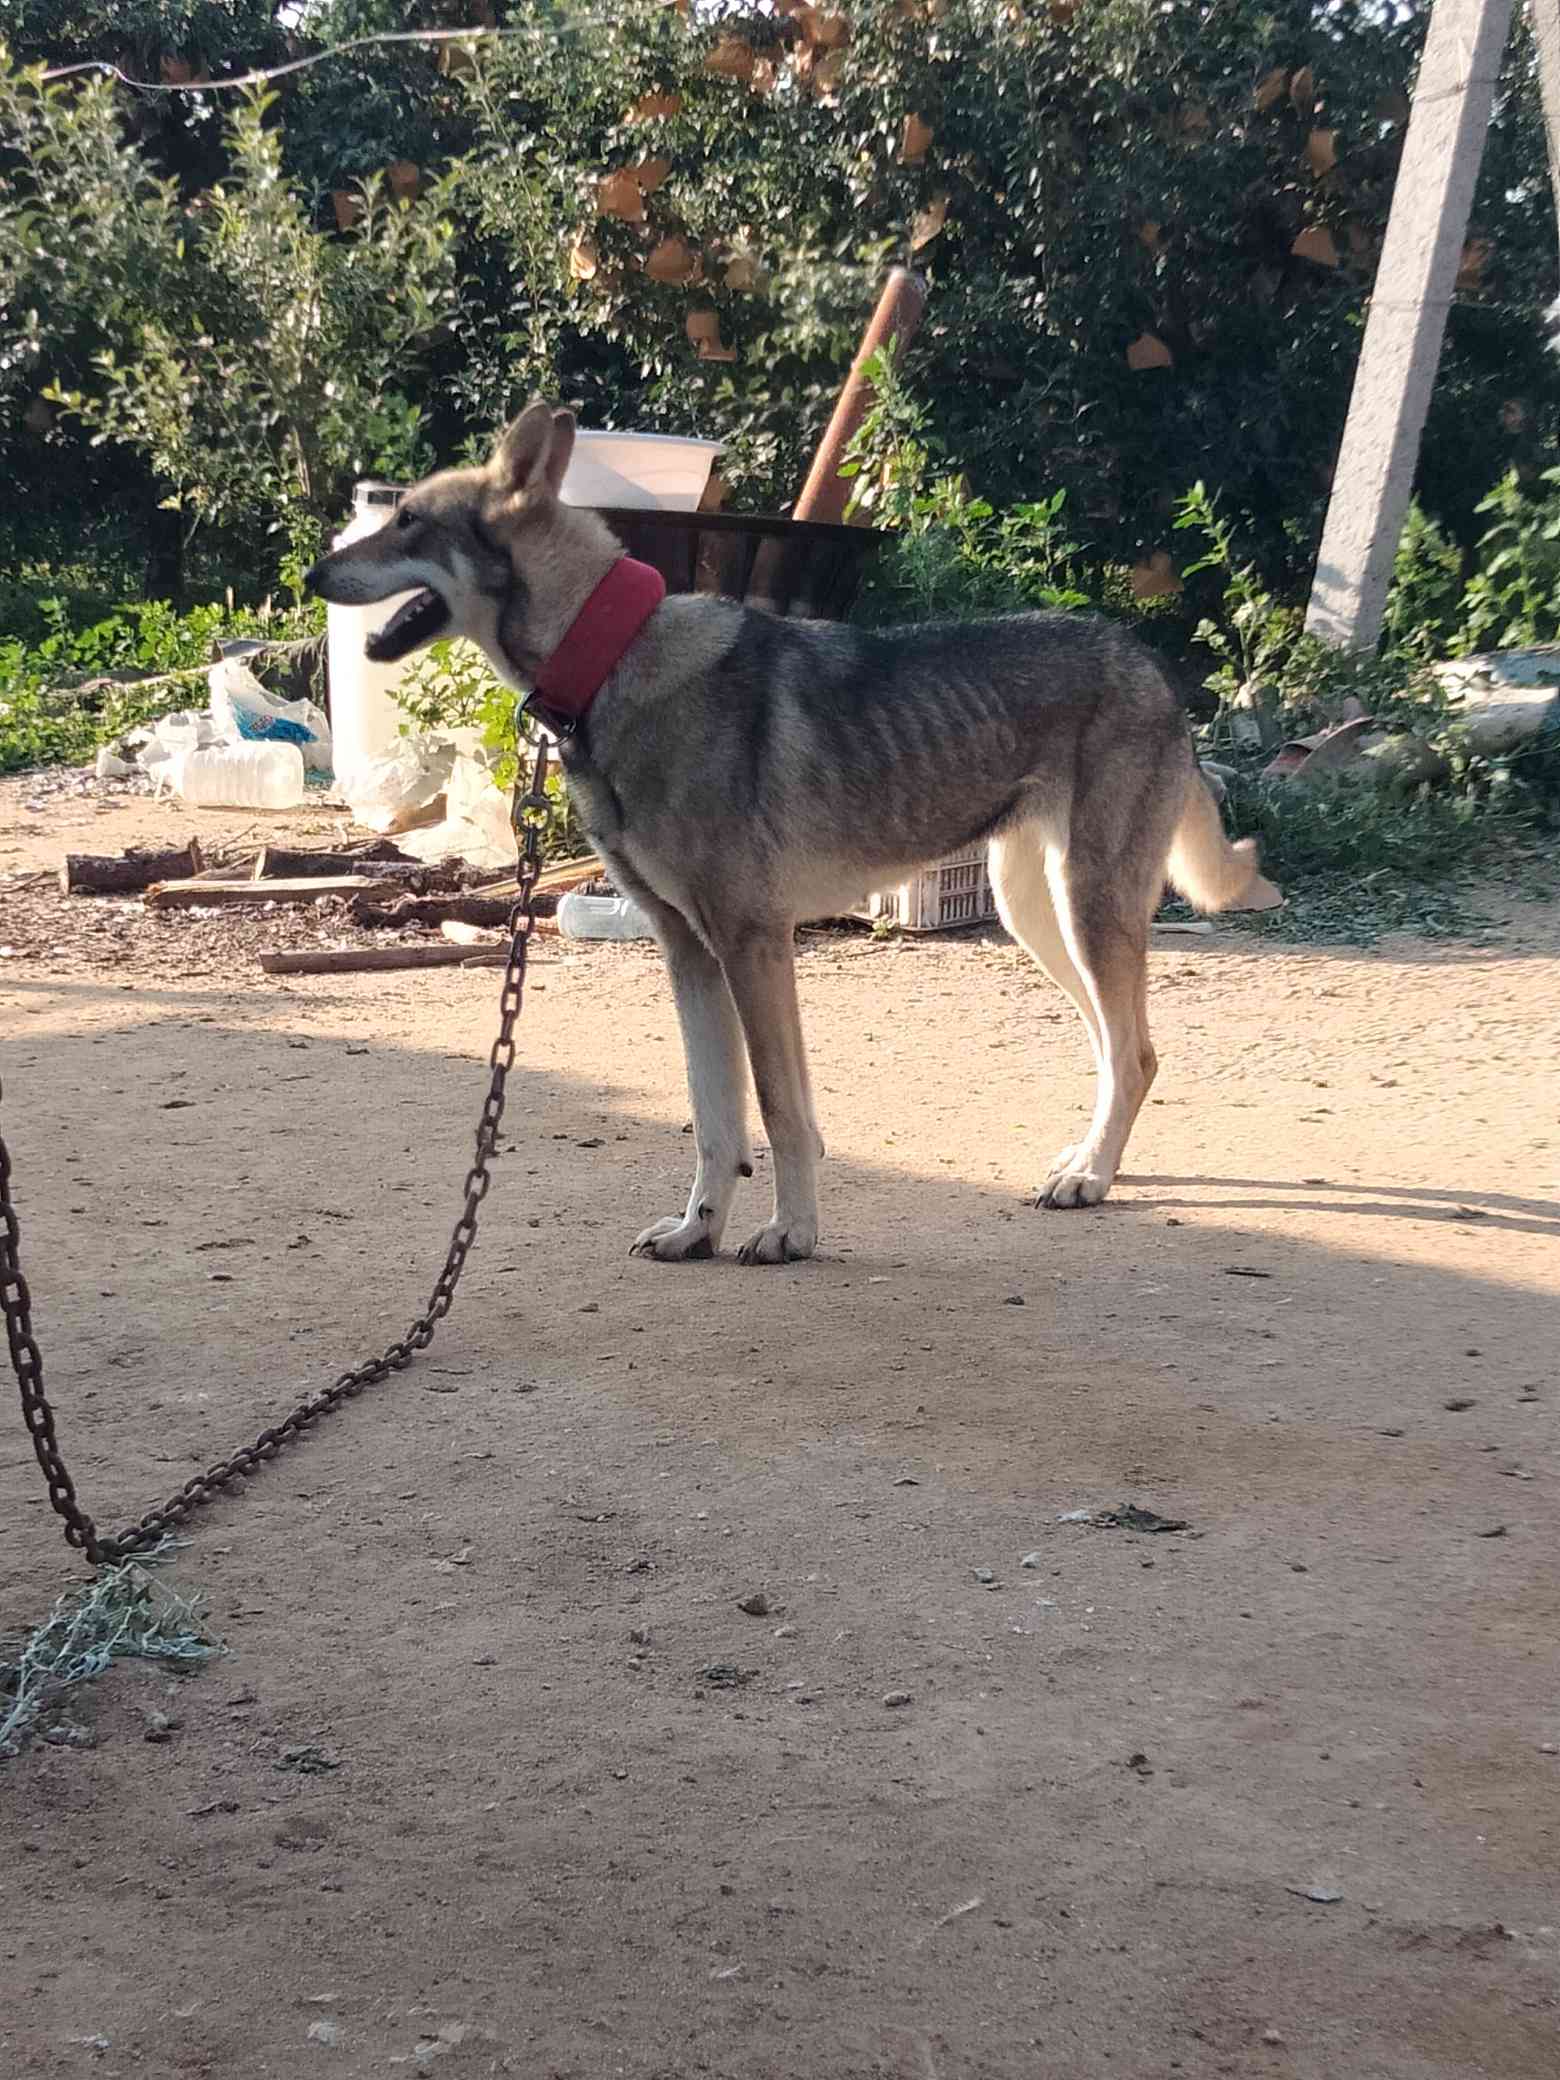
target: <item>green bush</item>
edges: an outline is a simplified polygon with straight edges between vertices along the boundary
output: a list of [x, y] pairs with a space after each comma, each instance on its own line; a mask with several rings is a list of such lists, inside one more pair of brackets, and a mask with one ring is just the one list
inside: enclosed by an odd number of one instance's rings
[[[818, 15], [739, 5], [683, 14], [654, 0], [627, 0], [610, 15], [501, 10], [509, 37], [479, 50], [468, 77], [416, 45], [357, 52], [281, 81], [264, 110], [221, 123], [207, 100], [139, 99], [102, 82], [54, 87], [0, 61], [0, 322], [15, 345], [0, 367], [0, 454], [18, 468], [47, 447], [107, 438], [208, 534], [222, 525], [241, 575], [265, 526], [300, 512], [317, 528], [355, 468], [410, 470], [426, 452], [453, 457], [534, 387], [569, 397], [594, 421], [719, 435], [737, 498], [771, 508], [794, 496], [887, 261], [911, 257], [930, 279], [929, 316], [906, 361], [945, 453], [998, 512], [1064, 492], [1068, 528], [1109, 571], [1169, 545], [1176, 501], [1197, 480], [1253, 521], [1247, 559], [1294, 606], [1314, 551], [1428, 8], [1240, 0], [1221, 10], [1123, 0], [1015, 11], [1008, 0], [852, 0], [842, 49], [809, 42]], [[1487, 262], [1454, 311], [1421, 468], [1427, 511], [1464, 547], [1492, 474], [1530, 467], [1557, 432], [1560, 372], [1544, 344], [1553, 250], [1531, 37], [1520, 27], [1509, 50], [1473, 219]], [[16, 2], [7, 25], [27, 58], [126, 57], [153, 75], [164, 57], [226, 71], [406, 20], [387, 0], [323, 0], [286, 24], [252, 0]], [[46, 480], [51, 497], [90, 503], [90, 480], [62, 467]], [[46, 384], [79, 404], [52, 429], [37, 411]], [[641, 190], [626, 215], [602, 206], [612, 176]], [[357, 223], [339, 230], [331, 194], [368, 202]], [[419, 184], [414, 199], [389, 199], [389, 168]]]
[[0, 771], [8, 772], [51, 763], [90, 761], [97, 747], [164, 713], [206, 703], [203, 676], [217, 638], [248, 635], [280, 640], [314, 632], [319, 618], [312, 610], [275, 614], [208, 606], [180, 615], [161, 601], [121, 607], [87, 623], [74, 625], [64, 600], [44, 597], [35, 604], [45, 633], [31, 642], [15, 636], [0, 639]]

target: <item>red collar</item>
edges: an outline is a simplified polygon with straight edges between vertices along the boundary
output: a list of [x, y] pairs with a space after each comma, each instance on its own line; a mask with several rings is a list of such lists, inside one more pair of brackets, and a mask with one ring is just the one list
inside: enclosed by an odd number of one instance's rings
[[555, 650], [536, 675], [532, 697], [543, 709], [578, 722], [666, 595], [666, 583], [658, 571], [625, 555], [614, 563], [591, 594]]

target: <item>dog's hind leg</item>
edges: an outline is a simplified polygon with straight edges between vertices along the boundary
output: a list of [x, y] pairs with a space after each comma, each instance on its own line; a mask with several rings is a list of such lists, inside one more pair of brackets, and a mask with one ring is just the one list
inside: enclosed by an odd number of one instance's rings
[[1098, 1069], [1095, 1116], [1084, 1139], [1056, 1160], [1037, 1198], [1040, 1205], [1063, 1209], [1098, 1204], [1113, 1184], [1130, 1133], [1156, 1073], [1157, 1063], [1147, 1024], [1147, 952], [1151, 917], [1162, 888], [1161, 869], [1135, 873], [1132, 858], [1088, 871], [1075, 857], [1052, 845], [1045, 854], [1045, 872], [1059, 932], [1093, 1007]]
[[[1065, 941], [1047, 874], [1045, 837], [1039, 824], [1027, 821], [993, 840], [989, 849], [989, 870], [999, 914], [1005, 927], [1073, 1004], [1086, 1030], [1099, 1075], [1105, 1074], [1099, 1020], [1092, 994]], [[1066, 1172], [1074, 1160], [1075, 1147], [1067, 1146], [1052, 1161], [1047, 1181]]]
[[637, 1237], [631, 1251], [668, 1262], [711, 1257], [719, 1247], [739, 1179], [754, 1174], [747, 1122], [748, 1075], [741, 1024], [721, 966], [680, 915], [662, 904], [648, 905], [671, 975], [685, 1052], [697, 1154], [696, 1172], [685, 1214], [657, 1220]]
[[775, 1264], [812, 1256], [817, 1238], [816, 1167], [821, 1146], [812, 1106], [796, 987], [792, 926], [784, 925], [746, 929], [722, 949], [724, 970], [741, 1018], [774, 1168], [775, 1201], [772, 1219], [738, 1251], [744, 1264]]
[[1096, 1110], [1087, 1135], [1055, 1156], [1036, 1201], [1051, 1208], [1097, 1204], [1110, 1190], [1128, 1136], [1157, 1068], [1146, 1020], [1146, 959], [1149, 921], [1160, 890], [1131, 885], [1131, 867], [1086, 875], [1037, 821], [1029, 821], [995, 839], [990, 847], [990, 871], [999, 911], [1007, 928], [1074, 1004], [1088, 1033], [1097, 1070]]

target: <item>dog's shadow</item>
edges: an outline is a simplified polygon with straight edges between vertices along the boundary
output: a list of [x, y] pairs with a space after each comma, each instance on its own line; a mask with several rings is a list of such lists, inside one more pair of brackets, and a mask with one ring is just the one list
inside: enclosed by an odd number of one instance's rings
[[[1154, 1195], [1155, 1208], [1274, 1210], [1358, 1215], [1461, 1225], [1474, 1223], [1503, 1231], [1560, 1236], [1560, 1203], [1470, 1189], [1395, 1186], [1369, 1183], [1123, 1173], [1118, 1183]], [[1185, 1191], [1196, 1196], [1157, 1196]]]

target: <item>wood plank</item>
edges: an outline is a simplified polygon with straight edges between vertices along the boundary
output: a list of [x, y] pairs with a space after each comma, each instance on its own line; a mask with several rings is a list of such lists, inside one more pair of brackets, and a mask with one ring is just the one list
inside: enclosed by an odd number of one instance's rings
[[274, 975], [315, 974], [324, 975], [447, 967], [503, 966], [507, 959], [507, 947], [484, 950], [447, 943], [375, 947], [262, 952], [259, 957], [262, 970]]
[[325, 898], [371, 896], [384, 899], [400, 893], [395, 884], [361, 875], [225, 883], [188, 879], [159, 882], [146, 890], [144, 901], [152, 909], [261, 907], [269, 903], [308, 904]]

